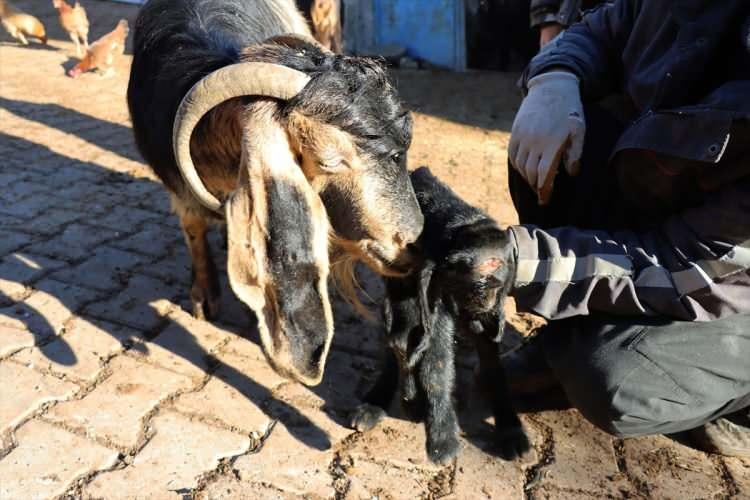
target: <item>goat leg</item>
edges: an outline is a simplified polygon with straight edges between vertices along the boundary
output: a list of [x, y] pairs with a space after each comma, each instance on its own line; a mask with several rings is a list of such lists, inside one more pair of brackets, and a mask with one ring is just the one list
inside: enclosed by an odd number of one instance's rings
[[448, 464], [456, 457], [460, 449], [459, 430], [452, 396], [455, 380], [454, 351], [454, 343], [455, 328], [447, 313], [439, 306], [438, 318], [433, 327], [434, 329], [431, 341], [418, 367], [420, 384], [425, 398], [425, 422], [427, 438], [426, 448], [429, 459], [438, 464]]
[[220, 290], [217, 271], [210, 250], [206, 236], [208, 229], [208, 225], [205, 219], [189, 211], [179, 211], [180, 221], [187, 246], [191, 257], [192, 269], [192, 282], [190, 296], [193, 316], [198, 319], [207, 320], [213, 318], [218, 312]]
[[398, 388], [399, 372], [398, 363], [392, 349], [385, 349], [385, 354], [381, 371], [375, 384], [365, 397], [365, 402], [354, 410], [350, 416], [350, 426], [355, 429], [362, 432], [374, 428], [382, 419], [386, 414], [387, 409], [389, 408]]
[[499, 454], [503, 459], [511, 460], [523, 455], [530, 450], [530, 444], [521, 422], [512, 406], [505, 373], [501, 362], [499, 344], [482, 335], [474, 335], [473, 337], [479, 358], [480, 366], [479, 378], [485, 388], [490, 391], [492, 408], [495, 421], [495, 439]]

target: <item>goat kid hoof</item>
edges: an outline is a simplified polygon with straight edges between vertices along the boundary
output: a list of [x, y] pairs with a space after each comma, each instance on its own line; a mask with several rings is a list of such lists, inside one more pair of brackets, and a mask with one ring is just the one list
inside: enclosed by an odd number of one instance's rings
[[527, 435], [522, 427], [510, 427], [512, 428], [497, 429], [495, 435], [497, 450], [499, 457], [505, 460], [513, 460], [524, 456], [528, 454], [532, 448]]
[[365, 403], [356, 408], [350, 415], [350, 427], [360, 432], [364, 432], [372, 429], [385, 417], [386, 413], [382, 408]]
[[429, 458], [433, 463], [444, 466], [451, 464], [458, 454], [461, 447], [460, 442], [457, 436], [451, 436], [443, 439], [433, 440], [428, 439], [427, 446], [427, 453]]

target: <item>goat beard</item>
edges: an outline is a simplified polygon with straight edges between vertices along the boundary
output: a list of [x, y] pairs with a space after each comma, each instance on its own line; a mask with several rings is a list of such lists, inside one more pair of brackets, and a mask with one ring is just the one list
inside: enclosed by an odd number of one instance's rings
[[336, 288], [340, 295], [356, 312], [369, 321], [375, 321], [375, 315], [371, 309], [364, 304], [359, 295], [366, 296], [368, 302], [375, 304], [374, 299], [370, 296], [358, 280], [356, 273], [357, 264], [365, 261], [360, 245], [330, 232], [329, 236], [330, 254], [330, 275]]

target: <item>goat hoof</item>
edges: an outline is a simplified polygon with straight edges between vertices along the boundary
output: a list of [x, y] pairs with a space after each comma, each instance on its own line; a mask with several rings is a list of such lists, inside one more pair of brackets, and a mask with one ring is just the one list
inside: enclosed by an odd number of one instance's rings
[[367, 431], [375, 427], [382, 419], [386, 414], [382, 408], [365, 403], [356, 408], [350, 415], [350, 427], [361, 432]]
[[517, 458], [525, 456], [531, 449], [531, 445], [527, 435], [522, 427], [510, 427], [502, 429], [496, 429], [495, 434], [498, 455], [505, 460], [513, 460]]
[[191, 304], [193, 317], [199, 320], [206, 321], [212, 320], [214, 318], [218, 315], [219, 307], [219, 301], [218, 297], [210, 299], [205, 299], [202, 297], [196, 297], [195, 294], [191, 294]]
[[428, 439], [427, 444], [427, 453], [430, 460], [439, 465], [449, 465], [457, 456], [461, 447], [459, 439], [455, 434], [447, 437], [436, 439]]

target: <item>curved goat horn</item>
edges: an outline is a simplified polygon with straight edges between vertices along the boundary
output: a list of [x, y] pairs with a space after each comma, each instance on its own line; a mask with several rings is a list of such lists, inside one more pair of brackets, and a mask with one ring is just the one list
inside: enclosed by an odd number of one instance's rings
[[197, 172], [190, 154], [190, 139], [193, 131], [200, 119], [214, 107], [230, 99], [237, 97], [255, 95], [287, 100], [298, 94], [310, 80], [309, 76], [299, 71], [276, 64], [256, 62], [245, 62], [227, 66], [211, 73], [196, 83], [183, 98], [175, 117], [173, 127], [173, 149], [177, 165], [191, 192], [202, 205], [215, 212], [220, 212], [221, 206], [219, 200], [208, 191]]

